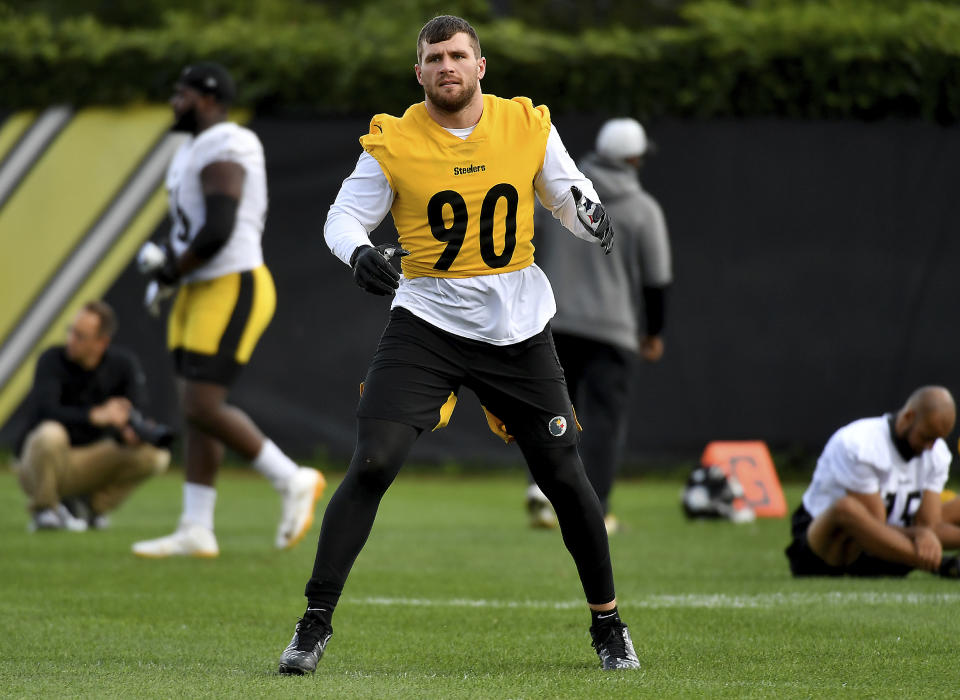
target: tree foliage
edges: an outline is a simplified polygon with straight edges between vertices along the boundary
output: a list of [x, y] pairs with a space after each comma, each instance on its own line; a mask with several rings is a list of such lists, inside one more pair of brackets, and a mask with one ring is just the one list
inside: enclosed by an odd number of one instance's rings
[[[322, 3], [287, 0], [298, 12], [272, 19], [268, 0], [230, 0], [203, 0], [207, 14], [183, 9], [187, 2], [132, 1], [162, 15], [155, 24], [129, 26], [82, 12], [60, 16], [0, 6], [0, 93], [7, 108], [66, 102], [81, 104], [165, 99], [182, 65], [201, 58], [222, 61], [236, 75], [242, 103], [264, 110], [295, 110], [326, 114], [398, 111], [423, 97], [413, 75], [416, 36], [424, 21], [443, 7], [469, 17], [476, 25], [489, 66], [483, 89], [500, 95], [524, 94], [555, 109], [692, 117], [780, 116], [806, 118], [849, 118], [916, 117], [944, 122], [960, 120], [960, 3], [953, 1], [913, 3], [902, 0], [816, 0], [799, 4], [777, 0], [755, 0], [736, 3], [709, 0], [683, 4], [673, 25], [639, 27], [615, 21], [569, 32], [490, 12], [485, 0], [444, 3], [414, 0], [389, 6], [369, 1]], [[97, 4], [96, 0], [76, 0], [80, 4]]]

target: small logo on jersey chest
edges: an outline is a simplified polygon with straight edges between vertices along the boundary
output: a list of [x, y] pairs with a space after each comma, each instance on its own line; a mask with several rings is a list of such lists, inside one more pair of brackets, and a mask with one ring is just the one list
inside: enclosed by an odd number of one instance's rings
[[567, 429], [567, 420], [562, 416], [556, 416], [549, 421], [548, 428], [551, 435], [557, 437], [564, 435]]
[[484, 164], [471, 164], [465, 167], [461, 166], [455, 166], [453, 169], [453, 175], [455, 176], [472, 174], [485, 172], [486, 168]]

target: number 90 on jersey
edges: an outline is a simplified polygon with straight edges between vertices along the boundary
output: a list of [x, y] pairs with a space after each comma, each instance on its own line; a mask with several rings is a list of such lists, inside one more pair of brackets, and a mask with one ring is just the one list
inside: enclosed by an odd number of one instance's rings
[[[500, 183], [489, 189], [482, 202], [479, 217], [479, 254], [485, 265], [493, 269], [503, 268], [510, 264], [517, 245], [517, 214], [519, 198], [516, 188], [508, 183]], [[443, 190], [435, 194], [428, 202], [427, 213], [430, 229], [434, 238], [447, 244], [433, 267], [441, 271], [449, 270], [462, 250], [470, 227], [470, 214], [463, 196], [454, 190]], [[496, 245], [494, 226], [496, 209], [501, 200], [505, 200], [506, 208], [502, 245]], [[448, 205], [453, 215], [445, 220], [444, 209]]]

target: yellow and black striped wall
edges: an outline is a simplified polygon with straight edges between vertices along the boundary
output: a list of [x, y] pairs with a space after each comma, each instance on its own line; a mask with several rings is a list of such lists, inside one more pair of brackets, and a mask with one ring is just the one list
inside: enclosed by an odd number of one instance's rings
[[166, 206], [162, 183], [165, 169], [182, 136], [169, 133], [171, 118], [168, 106], [143, 105], [123, 108], [95, 108], [76, 110], [64, 105], [36, 111], [0, 113], [0, 425], [4, 424], [29, 391], [36, 357], [46, 346], [63, 341], [68, 320], [87, 299], [101, 298], [164, 217]]

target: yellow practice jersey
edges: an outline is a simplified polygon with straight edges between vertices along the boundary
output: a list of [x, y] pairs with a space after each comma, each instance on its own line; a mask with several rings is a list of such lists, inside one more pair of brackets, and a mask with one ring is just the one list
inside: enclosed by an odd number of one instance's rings
[[371, 119], [370, 133], [360, 138], [363, 148], [378, 161], [395, 195], [391, 211], [399, 236], [399, 244], [412, 254], [402, 259], [402, 271], [407, 278], [428, 277], [462, 278], [519, 270], [533, 264], [533, 216], [535, 204], [534, 181], [543, 164], [550, 127], [549, 110], [544, 106], [534, 107], [529, 98], [519, 97], [508, 100], [484, 94], [483, 115], [473, 131], [465, 140], [448, 132], [430, 117], [423, 103], [411, 106], [401, 118], [380, 114]]

